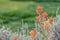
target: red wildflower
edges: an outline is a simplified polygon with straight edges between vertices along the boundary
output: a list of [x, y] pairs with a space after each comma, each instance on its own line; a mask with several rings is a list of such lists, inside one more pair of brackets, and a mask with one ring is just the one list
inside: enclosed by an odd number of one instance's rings
[[49, 19], [50, 23], [54, 22], [53, 21], [53, 18], [51, 16]]
[[36, 34], [37, 33], [33, 30], [31, 30], [30, 33], [31, 37], [34, 38]]
[[49, 15], [45, 12], [43, 14], [44, 19], [45, 18]]
[[37, 9], [38, 14], [41, 14], [42, 11], [42, 7], [40, 6], [38, 6]]
[[17, 40], [17, 37], [14, 37], [13, 40]]

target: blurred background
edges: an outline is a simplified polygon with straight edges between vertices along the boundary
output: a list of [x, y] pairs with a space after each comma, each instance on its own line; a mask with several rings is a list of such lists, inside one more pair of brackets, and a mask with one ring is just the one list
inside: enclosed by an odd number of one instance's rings
[[[57, 6], [58, 7], [60, 7], [60, 0], [0, 0], [0, 28], [3, 27], [1, 25], [3, 25], [9, 28], [9, 27], [13, 29], [11, 30], [15, 30], [16, 28], [17, 27], [21, 25], [20, 23], [23, 19], [23, 22], [28, 23], [32, 23], [30, 24], [30, 28], [35, 26], [34, 25], [33, 23], [35, 22], [35, 17], [37, 16], [36, 9], [37, 6], [42, 6], [43, 9], [42, 12], [47, 12], [49, 16], [48, 17], [52, 16], [53, 17], [57, 16], [56, 15]], [[59, 15], [60, 13], [60, 8], [58, 13]], [[11, 27], [16, 27], [14, 28]]]

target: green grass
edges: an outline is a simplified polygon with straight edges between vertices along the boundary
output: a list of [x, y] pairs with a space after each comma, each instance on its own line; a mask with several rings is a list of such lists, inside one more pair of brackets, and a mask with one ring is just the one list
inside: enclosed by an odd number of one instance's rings
[[[42, 12], [47, 12], [48, 13], [48, 17], [53, 16], [54, 17], [56, 15], [56, 11], [58, 6], [60, 7], [60, 5], [59, 5], [60, 3], [52, 3], [51, 1], [50, 3], [47, 2], [47, 3], [36, 3], [36, 2], [7, 2], [7, 3], [2, 3], [2, 4], [0, 4], [0, 14], [1, 16], [0, 16], [0, 19], [2, 19], [5, 24], [5, 20], [6, 22], [9, 22], [9, 21], [17, 21], [18, 20], [24, 19], [25, 21], [30, 21], [30, 22], [33, 22], [35, 18], [35, 16], [37, 16], [36, 9], [37, 6], [39, 6], [39, 5], [42, 6], [43, 9]], [[30, 17], [32, 20], [30, 21]], [[58, 13], [59, 14], [60, 12]], [[60, 10], [59, 11], [60, 11]]]

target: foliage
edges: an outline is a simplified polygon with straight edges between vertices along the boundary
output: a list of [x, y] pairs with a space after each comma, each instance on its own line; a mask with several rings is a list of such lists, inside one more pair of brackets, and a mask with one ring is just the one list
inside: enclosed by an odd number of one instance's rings
[[41, 2], [60, 2], [60, 0], [10, 0], [13, 1], [30, 1]]
[[[48, 17], [53, 16], [53, 17], [56, 16], [56, 11], [58, 6], [60, 7], [60, 5], [59, 5], [60, 3], [35, 3], [35, 2], [25, 2], [25, 3], [24, 2], [14, 2], [12, 3], [11, 1], [10, 3], [3, 3], [2, 5], [0, 5], [2, 7], [0, 8], [0, 18], [3, 21], [3, 23], [9, 23], [10, 21], [21, 21], [21, 19], [24, 19], [24, 22], [34, 22], [35, 19], [35, 16], [37, 16], [37, 13], [36, 13], [36, 8], [39, 5], [43, 7], [43, 10], [42, 11], [44, 12], [45, 10], [48, 13], [49, 16]], [[14, 6], [12, 4], [14, 4]], [[9, 5], [11, 6], [9, 7]], [[60, 13], [60, 12], [58, 14]], [[20, 4], [20, 5], [19, 5]], [[46, 4], [46, 5], [45, 4]], [[6, 5], [6, 6], [5, 6]], [[52, 6], [52, 7], [51, 7]], [[6, 7], [6, 8], [5, 7]], [[60, 10], [60, 9], [59, 10]]]

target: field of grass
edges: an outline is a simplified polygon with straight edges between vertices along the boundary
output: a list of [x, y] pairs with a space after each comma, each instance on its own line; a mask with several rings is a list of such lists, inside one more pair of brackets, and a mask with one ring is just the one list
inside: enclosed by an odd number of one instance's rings
[[[15, 21], [19, 19], [19, 20], [24, 19], [25, 21], [27, 21], [25, 20], [30, 21], [30, 19], [32, 19], [31, 22], [33, 22], [33, 19], [36, 20], [34, 19], [37, 13], [36, 12], [36, 7], [39, 5], [43, 7], [43, 11], [42, 9], [43, 13], [44, 11], [48, 13], [50, 17], [51, 16], [55, 16], [58, 5], [60, 8], [60, 4], [59, 6], [60, 3], [43, 3], [30, 2], [7, 2], [5, 3], [0, 3], [0, 19], [2, 19], [4, 23], [7, 22], [11, 21]], [[60, 12], [59, 11], [59, 13], [60, 13]]]
[[[60, 7], [60, 3], [53, 3], [53, 2], [49, 2], [49, 3], [47, 2], [47, 3], [43, 3], [42, 1], [41, 3], [37, 3], [37, 2], [13, 2], [13, 1], [3, 2], [3, 3], [0, 3], [0, 20], [2, 20], [3, 25], [4, 25], [6, 26], [9, 27], [9, 26], [11, 27], [16, 24], [12, 24], [12, 23], [18, 23], [16, 25], [18, 25], [20, 21], [21, 22], [22, 19], [24, 20], [24, 22], [31, 23], [35, 22], [35, 18], [37, 16], [36, 9], [37, 6], [42, 6], [43, 9], [42, 12], [47, 12], [49, 16], [48, 17], [52, 16], [55, 17], [56, 16], [56, 10], [57, 10], [57, 7]], [[58, 14], [60, 14], [60, 9], [59, 9], [59, 13]], [[19, 21], [19, 22], [18, 22]]]

